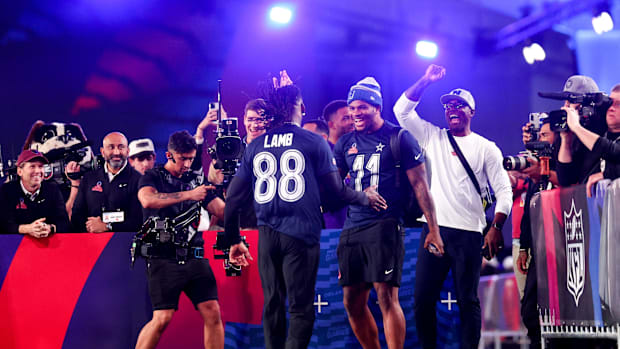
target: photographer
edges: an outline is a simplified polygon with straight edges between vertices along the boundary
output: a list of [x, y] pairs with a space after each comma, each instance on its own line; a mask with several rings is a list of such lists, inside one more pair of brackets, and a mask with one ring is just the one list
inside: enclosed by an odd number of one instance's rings
[[[574, 136], [573, 132], [568, 129], [564, 129], [560, 134], [561, 139], [558, 156], [557, 171], [558, 179], [560, 186], [565, 187], [575, 184], [586, 183], [588, 179], [591, 175], [600, 171], [600, 157], [593, 154], [590, 151], [581, 141]], [[581, 110], [584, 106], [579, 103], [573, 103], [567, 98], [572, 95], [577, 96], [599, 92], [599, 88], [592, 78], [580, 75], [574, 75], [567, 80], [564, 86], [562, 94], [566, 96], [564, 107], [577, 110]], [[600, 135], [604, 133], [606, 128], [603, 122], [599, 121], [600, 115], [594, 114], [590, 118], [588, 129], [594, 133]]]
[[[128, 143], [126, 137], [121, 132], [112, 132], [104, 137], [102, 146], [100, 150], [105, 160], [105, 165], [95, 171], [87, 172], [80, 181], [76, 199], [72, 209], [71, 220], [75, 231], [96, 233], [116, 231], [123, 232], [137, 232], [143, 222], [141, 207], [137, 197], [138, 185], [141, 175], [127, 163], [128, 151]], [[80, 167], [74, 163], [68, 165], [66, 171], [70, 173], [71, 171], [78, 172]], [[72, 194], [78, 181], [72, 179]]]
[[[205, 347], [223, 348], [224, 335], [219, 308], [216, 281], [208, 261], [204, 259], [202, 234], [194, 228], [182, 231], [187, 234], [187, 247], [182, 248], [187, 259], [183, 264], [178, 262], [179, 248], [172, 243], [144, 257], [147, 258], [147, 275], [153, 311], [153, 319], [143, 327], [135, 348], [154, 348], [177, 308], [181, 292], [185, 292], [204, 320]], [[138, 197], [144, 209], [144, 217], [155, 217], [172, 219], [192, 208], [197, 201], [201, 201], [211, 214], [223, 213], [224, 203], [210, 191], [215, 187], [202, 184], [204, 176], [189, 176], [198, 153], [195, 139], [186, 131], [174, 132], [169, 138], [166, 164], [147, 171], [140, 181]]]
[[[529, 187], [537, 183], [541, 180], [541, 174], [540, 159], [536, 156], [527, 156], [526, 160], [529, 165], [522, 169], [508, 171], [509, 176], [513, 190], [512, 223], [512, 236], [513, 240], [512, 247], [513, 267], [521, 300], [523, 296], [529, 262], [529, 255], [526, 250], [527, 259], [519, 264], [520, 244], [521, 231], [520, 226], [524, 213], [526, 197]], [[532, 144], [534, 138], [540, 142], [544, 142], [552, 146], [558, 138], [554, 132], [550, 130], [550, 126], [548, 118], [544, 118], [535, 138], [532, 134], [535, 130], [530, 122], [523, 126], [523, 130], [522, 137], [524, 145]], [[554, 186], [558, 185], [556, 170], [550, 170], [549, 180]], [[552, 155], [553, 160], [557, 158], [557, 150]], [[554, 163], [549, 167], [554, 168]]]
[[614, 179], [620, 177], [620, 83], [612, 88], [610, 96], [613, 102], [606, 113], [606, 123], [609, 130], [602, 136], [588, 130], [580, 124], [580, 118], [576, 109], [571, 107], [567, 107], [561, 108], [567, 112], [567, 123], [569, 128], [585, 146], [591, 152], [592, 156], [602, 159], [601, 171], [589, 176], [587, 183], [587, 190], [588, 196], [592, 196], [592, 189], [596, 182], [604, 178], [613, 180]]
[[35, 238], [44, 238], [55, 232], [68, 232], [70, 224], [65, 210], [61, 192], [57, 184], [52, 181], [43, 181], [43, 165], [49, 162], [41, 153], [30, 150], [24, 150], [19, 156], [17, 162], [17, 170], [18, 180], [9, 182], [0, 187], [0, 233], [16, 233], [29, 235]]

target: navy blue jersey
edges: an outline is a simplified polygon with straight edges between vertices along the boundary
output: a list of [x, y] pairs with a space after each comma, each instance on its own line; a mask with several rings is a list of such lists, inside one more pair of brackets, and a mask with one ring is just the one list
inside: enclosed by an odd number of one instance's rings
[[[367, 224], [381, 218], [393, 217], [402, 221], [405, 205], [403, 192], [404, 188], [397, 188], [395, 184], [396, 169], [395, 160], [390, 145], [390, 136], [400, 128], [386, 121], [383, 126], [378, 130], [372, 133], [359, 132], [355, 131], [344, 135], [338, 141], [334, 148], [334, 154], [338, 168], [349, 173], [351, 180], [348, 185], [359, 192], [372, 185], [377, 185], [379, 194], [387, 201], [388, 209], [380, 211], [376, 211], [369, 206], [350, 205], [344, 227], [349, 228]], [[425, 161], [419, 144], [411, 134], [404, 132], [401, 139], [400, 149], [401, 155], [401, 167], [405, 171], [421, 164]], [[401, 177], [401, 182], [409, 180], [403, 171]], [[405, 182], [400, 187], [405, 187]]]
[[251, 181], [254, 195], [254, 204], [258, 225], [266, 225], [281, 233], [300, 239], [309, 244], [318, 244], [322, 225], [321, 202], [319, 188], [319, 177], [337, 170], [330, 148], [323, 138], [290, 123], [270, 130], [249, 144], [244, 154], [240, 168], [235, 177], [247, 183]]

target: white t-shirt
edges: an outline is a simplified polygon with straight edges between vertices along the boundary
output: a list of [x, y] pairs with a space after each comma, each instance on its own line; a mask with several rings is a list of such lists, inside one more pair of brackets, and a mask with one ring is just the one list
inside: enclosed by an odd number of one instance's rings
[[[435, 204], [438, 225], [458, 229], [482, 232], [486, 224], [481, 198], [449, 141], [446, 129], [442, 129], [420, 118], [415, 109], [418, 103], [410, 100], [403, 94], [394, 106], [394, 113], [401, 126], [411, 132], [424, 150], [431, 174], [430, 191]], [[488, 189], [488, 182], [494, 190], [497, 201], [495, 212], [500, 212], [508, 215], [511, 209], [512, 199], [512, 191], [508, 175], [502, 165], [503, 156], [499, 148], [492, 142], [473, 132], [465, 137], [454, 137], [462, 152], [473, 171], [483, 192]]]

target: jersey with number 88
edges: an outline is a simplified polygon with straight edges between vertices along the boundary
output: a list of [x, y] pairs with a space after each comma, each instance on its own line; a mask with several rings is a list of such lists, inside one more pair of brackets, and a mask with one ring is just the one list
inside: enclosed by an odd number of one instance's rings
[[[256, 155], [253, 160], [253, 171], [256, 177], [254, 196], [255, 201], [260, 204], [264, 204], [272, 201], [277, 193], [281, 200], [288, 202], [295, 202], [302, 198], [305, 191], [305, 181], [303, 177], [303, 172], [305, 168], [305, 161], [304, 157], [298, 149], [290, 149], [281, 154], [279, 166], [276, 158], [272, 153], [264, 151]], [[281, 175], [279, 181], [276, 178], [276, 174], [279, 169]]]

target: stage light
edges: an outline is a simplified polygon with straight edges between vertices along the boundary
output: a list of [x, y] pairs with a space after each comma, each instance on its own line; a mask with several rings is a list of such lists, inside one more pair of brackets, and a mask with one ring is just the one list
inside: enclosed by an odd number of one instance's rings
[[272, 22], [282, 25], [287, 24], [291, 21], [293, 14], [292, 10], [288, 7], [282, 5], [278, 5], [272, 7], [269, 12], [269, 17]]
[[416, 43], [416, 51], [417, 55], [423, 58], [429, 59], [433, 59], [437, 57], [438, 51], [438, 47], [436, 43], [431, 41], [423, 40], [421, 40]]
[[523, 47], [522, 51], [524, 58], [528, 64], [533, 64], [537, 61], [544, 61], [546, 57], [546, 53], [540, 44], [536, 43], [532, 43], [531, 45]]
[[603, 33], [608, 32], [612, 30], [614, 26], [613, 20], [610, 14], [606, 11], [602, 11], [592, 17], [592, 25], [595, 32], [600, 35]]

